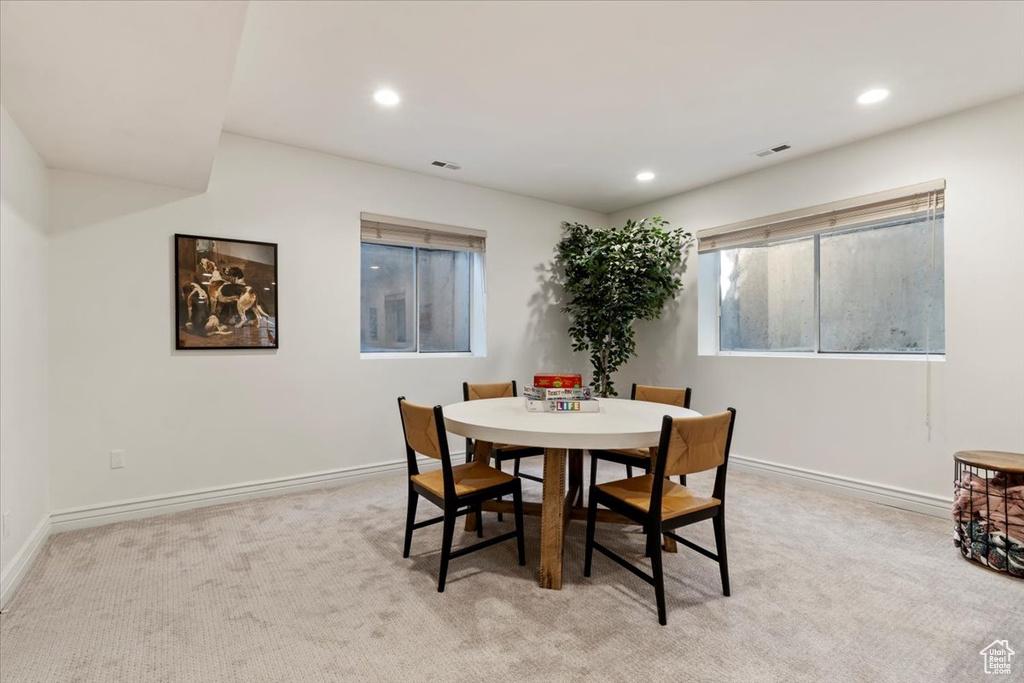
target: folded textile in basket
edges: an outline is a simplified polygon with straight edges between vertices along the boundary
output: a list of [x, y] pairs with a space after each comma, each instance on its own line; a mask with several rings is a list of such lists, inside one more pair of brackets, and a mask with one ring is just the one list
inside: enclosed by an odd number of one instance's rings
[[1012, 525], [1024, 525], [1024, 486], [1007, 486], [1003, 480], [995, 478], [986, 479], [966, 471], [956, 484], [953, 511], [954, 518], [959, 519], [962, 515], [980, 512], [991, 519], [1001, 518]]
[[1007, 572], [1015, 576], [1024, 578], [1024, 527], [1011, 529], [1011, 533], [1007, 534], [1004, 530], [995, 530], [991, 523], [980, 520], [957, 523], [954, 538], [954, 544], [964, 556], [991, 568]]

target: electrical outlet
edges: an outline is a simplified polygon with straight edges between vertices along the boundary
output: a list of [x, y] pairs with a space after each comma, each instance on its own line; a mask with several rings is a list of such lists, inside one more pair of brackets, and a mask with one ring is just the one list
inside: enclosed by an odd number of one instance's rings
[[7, 539], [10, 534], [10, 510], [3, 512], [2, 517], [2, 523], [0, 526], [2, 526], [2, 530], [0, 530], [0, 535], [3, 539]]
[[114, 450], [110, 451], [110, 469], [119, 469], [125, 467], [125, 451], [123, 450]]

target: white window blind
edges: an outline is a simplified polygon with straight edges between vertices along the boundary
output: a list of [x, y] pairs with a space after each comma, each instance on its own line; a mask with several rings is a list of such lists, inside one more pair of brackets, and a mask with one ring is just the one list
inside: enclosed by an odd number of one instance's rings
[[697, 231], [699, 253], [752, 246], [849, 229], [877, 222], [937, 214], [943, 212], [945, 180], [938, 180], [858, 197], [704, 230]]
[[484, 252], [486, 244], [486, 231], [450, 226], [422, 221], [365, 213], [360, 214], [361, 220], [361, 242], [431, 249], [442, 249], [458, 251]]

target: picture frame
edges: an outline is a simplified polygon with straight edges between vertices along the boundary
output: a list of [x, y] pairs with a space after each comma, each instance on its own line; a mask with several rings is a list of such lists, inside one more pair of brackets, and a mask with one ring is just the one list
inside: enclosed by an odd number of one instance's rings
[[175, 303], [175, 349], [180, 350], [210, 350], [279, 349], [278, 314], [277, 243], [185, 234], [175, 234], [173, 284]]

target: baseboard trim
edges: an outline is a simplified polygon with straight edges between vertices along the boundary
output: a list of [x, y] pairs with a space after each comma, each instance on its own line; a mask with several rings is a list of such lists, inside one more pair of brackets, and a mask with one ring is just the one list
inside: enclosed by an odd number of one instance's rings
[[[343, 481], [378, 476], [407, 470], [406, 460], [395, 460], [375, 464], [343, 468], [302, 475], [297, 475], [141, 498], [55, 511], [49, 517], [51, 532], [58, 533], [119, 522], [173, 513], [198, 508], [325, 487]], [[429, 458], [419, 458], [419, 467], [424, 470], [439, 466], [439, 462]]]
[[[41, 520], [0, 579], [0, 609], [5, 606], [32, 565], [51, 534], [173, 513], [198, 508], [325, 487], [344, 481], [373, 477], [405, 471], [408, 463], [403, 459], [380, 463], [222, 486], [54, 511]], [[420, 457], [417, 462], [423, 472], [440, 466], [439, 460]], [[461, 461], [462, 453], [452, 453], [453, 461]]]
[[768, 475], [776, 478], [810, 484], [819, 489], [840, 493], [876, 503], [933, 516], [947, 518], [951, 514], [952, 504], [952, 497], [945, 497], [901, 488], [812, 470], [738, 455], [730, 454], [730, 465], [740, 469]]
[[[52, 534], [178, 512], [186, 510], [324, 487], [344, 481], [378, 476], [404, 471], [407, 466], [405, 459], [386, 462], [230, 485], [55, 511], [41, 520], [0, 579], [0, 609], [6, 604]], [[950, 515], [952, 498], [934, 495], [734, 454], [730, 458], [730, 464], [736, 468], [805, 484], [880, 504], [943, 518]], [[438, 467], [438, 460], [419, 458], [419, 467], [425, 470]], [[451, 453], [455, 462], [461, 461], [462, 453]]]
[[4, 608], [31, 567], [51, 534], [51, 527], [49, 515], [44, 515], [0, 578], [0, 611]]

